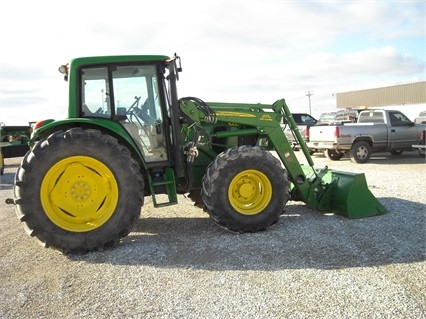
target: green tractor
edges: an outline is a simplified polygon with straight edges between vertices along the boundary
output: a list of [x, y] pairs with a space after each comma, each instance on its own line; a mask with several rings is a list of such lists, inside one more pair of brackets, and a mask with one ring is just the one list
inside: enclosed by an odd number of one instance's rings
[[2, 122], [0, 122], [0, 175], [3, 175], [4, 171], [4, 159], [7, 158], [22, 157], [28, 152], [29, 148], [28, 143], [30, 138], [31, 132], [31, 128], [32, 122], [30, 122], [28, 126], [7, 126]]
[[[66, 253], [81, 253], [108, 248], [116, 244], [129, 233], [140, 215], [145, 196], [152, 196], [155, 208], [178, 203], [178, 194], [185, 194], [201, 205], [215, 223], [223, 228], [239, 233], [264, 230], [278, 221], [284, 210], [288, 200], [302, 201], [311, 207], [323, 211], [335, 212], [350, 218], [360, 218], [380, 214], [386, 211], [368, 189], [364, 175], [315, 168], [312, 160], [288, 108], [283, 98], [272, 104], [208, 103], [194, 97], [177, 98], [177, 81], [182, 70], [180, 58], [176, 54], [171, 58], [167, 56], [111, 56], [78, 58], [59, 68], [69, 86], [69, 111], [67, 119], [38, 122], [31, 137], [29, 152], [25, 155], [15, 177], [14, 198], [7, 201], [16, 205], [17, 214], [29, 234], [36, 237], [43, 244]], [[309, 165], [300, 164], [281, 127], [283, 116], [295, 134]]]

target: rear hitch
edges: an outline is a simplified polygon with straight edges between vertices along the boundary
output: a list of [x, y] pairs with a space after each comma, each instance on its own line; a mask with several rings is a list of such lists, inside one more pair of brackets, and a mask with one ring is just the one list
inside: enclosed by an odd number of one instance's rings
[[5, 201], [6, 204], [11, 205], [15, 205], [16, 204], [14, 199], [10, 198], [7, 198]]

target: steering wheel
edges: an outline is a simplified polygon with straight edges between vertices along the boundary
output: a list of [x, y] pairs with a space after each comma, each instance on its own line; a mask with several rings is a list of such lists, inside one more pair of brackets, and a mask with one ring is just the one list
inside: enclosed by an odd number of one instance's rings
[[126, 114], [131, 114], [134, 109], [138, 107], [140, 99], [141, 99], [141, 96], [134, 96], [135, 100], [134, 102], [129, 108], [126, 112]]

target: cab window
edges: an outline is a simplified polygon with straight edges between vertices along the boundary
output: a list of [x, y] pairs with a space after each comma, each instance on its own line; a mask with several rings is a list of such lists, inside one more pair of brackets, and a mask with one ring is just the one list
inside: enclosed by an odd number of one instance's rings
[[108, 79], [108, 71], [106, 67], [100, 68], [92, 68], [83, 70], [82, 73], [81, 89], [82, 93], [82, 117], [100, 117], [107, 118], [111, 116], [111, 108], [110, 91]]

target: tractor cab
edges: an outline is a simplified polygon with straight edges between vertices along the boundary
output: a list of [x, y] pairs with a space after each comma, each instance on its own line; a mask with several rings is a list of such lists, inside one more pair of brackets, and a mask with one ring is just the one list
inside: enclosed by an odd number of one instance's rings
[[168, 116], [169, 102], [161, 92], [165, 92], [162, 83], [162, 74], [159, 70], [160, 66], [155, 64], [127, 63], [123, 65], [86, 66], [80, 70], [80, 81], [79, 118], [99, 118], [119, 121], [133, 139], [147, 164], [157, 162], [168, 162], [170, 157], [168, 150], [170, 142], [168, 128], [165, 124], [165, 120]]

